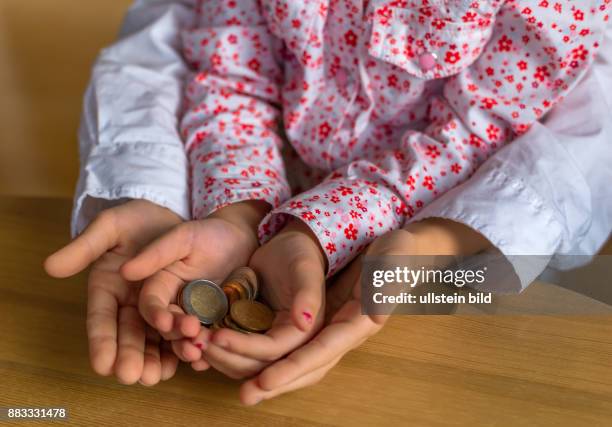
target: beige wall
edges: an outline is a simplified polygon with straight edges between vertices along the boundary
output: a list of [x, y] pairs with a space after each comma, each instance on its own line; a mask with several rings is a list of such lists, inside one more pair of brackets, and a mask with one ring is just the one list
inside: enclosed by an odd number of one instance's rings
[[72, 195], [77, 175], [77, 131], [83, 92], [87, 82], [91, 65], [99, 50], [114, 39], [125, 10], [132, 1], [125, 0], [0, 0], [0, 194], [67, 196]]

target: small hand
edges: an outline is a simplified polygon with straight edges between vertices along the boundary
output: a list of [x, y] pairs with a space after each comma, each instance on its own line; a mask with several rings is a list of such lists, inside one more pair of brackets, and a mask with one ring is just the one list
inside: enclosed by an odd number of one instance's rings
[[[327, 291], [327, 309], [325, 326], [312, 340], [279, 361], [265, 369], [256, 377], [244, 383], [241, 388], [241, 400], [244, 404], [251, 405], [270, 398], [317, 383], [337, 364], [346, 353], [359, 346], [370, 337], [382, 329], [389, 316], [381, 315], [362, 315], [361, 310], [361, 255], [342, 271]], [[488, 247], [490, 243], [480, 234], [464, 225], [447, 220], [432, 218], [419, 223], [411, 224], [405, 229], [392, 231], [376, 239], [366, 250], [364, 254], [377, 256], [394, 255], [472, 255]]]
[[[140, 312], [148, 324], [156, 330], [167, 340], [171, 340], [174, 351], [184, 361], [192, 362], [201, 359], [201, 351], [209, 337], [209, 330], [201, 327], [199, 321], [195, 316], [185, 314], [176, 303], [177, 294], [184, 283], [201, 278], [205, 278], [219, 283], [235, 268], [246, 265], [258, 245], [256, 226], [269, 207], [265, 202], [241, 202], [220, 209], [205, 219], [182, 223], [143, 249], [140, 253], [121, 268], [122, 275], [129, 280], [139, 280], [146, 279], [141, 291], [138, 304]], [[201, 363], [195, 367], [207, 368]]]
[[251, 258], [250, 265], [258, 274], [261, 280], [260, 289], [264, 300], [272, 307], [276, 314], [272, 328], [264, 335], [254, 334], [246, 335], [227, 328], [215, 332], [210, 343], [204, 351], [204, 360], [220, 371], [233, 378], [242, 378], [254, 375], [266, 366], [307, 341], [322, 326], [325, 303], [325, 257], [315, 236], [303, 222], [294, 219], [281, 232], [255, 252]]
[[91, 364], [96, 373], [106, 376], [114, 374], [121, 383], [130, 384], [138, 381], [146, 385], [152, 385], [162, 380], [168, 379], [174, 375], [178, 362], [169, 345], [161, 340], [159, 334], [146, 326], [137, 309], [139, 284], [127, 282], [119, 273], [120, 266], [138, 252], [140, 248], [173, 226], [181, 222], [181, 218], [169, 210], [144, 200], [134, 200], [102, 212], [76, 239], [47, 258], [44, 267], [49, 275], [59, 278], [64, 278], [78, 273], [91, 264], [88, 283], [87, 329]]

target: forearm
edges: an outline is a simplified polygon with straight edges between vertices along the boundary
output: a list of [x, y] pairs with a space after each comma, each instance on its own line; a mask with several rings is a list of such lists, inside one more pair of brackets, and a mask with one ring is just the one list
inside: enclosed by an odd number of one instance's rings
[[230, 204], [250, 200], [262, 200], [273, 206], [280, 204], [289, 194], [279, 149], [282, 143], [278, 130], [280, 118], [280, 86], [282, 71], [279, 63], [281, 42], [270, 34], [261, 12], [259, 2], [243, 0], [230, 9], [224, 1], [210, 0], [202, 2], [202, 9], [198, 14], [196, 27], [185, 33], [185, 55], [197, 72], [189, 79], [186, 89], [186, 112], [180, 125], [190, 163], [192, 187], [192, 210], [194, 218], [204, 218], [214, 211]]
[[189, 218], [187, 191], [187, 163], [182, 141], [178, 131], [178, 118], [182, 97], [182, 87], [187, 68], [180, 51], [180, 33], [184, 27], [189, 26], [193, 15], [194, 0], [140, 1], [135, 2], [125, 19], [119, 40], [102, 51], [94, 66], [91, 80], [84, 99], [84, 107], [79, 135], [81, 168], [75, 199], [72, 226], [73, 235], [79, 233], [100, 210], [130, 199], [145, 199], [170, 209], [184, 218]]

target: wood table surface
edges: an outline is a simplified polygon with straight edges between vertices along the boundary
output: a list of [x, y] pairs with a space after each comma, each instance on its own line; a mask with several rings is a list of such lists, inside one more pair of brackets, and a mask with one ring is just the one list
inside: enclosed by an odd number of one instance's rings
[[214, 372], [195, 373], [183, 365], [174, 378], [154, 387], [120, 385], [114, 379], [97, 376], [89, 367], [85, 329], [86, 274], [63, 281], [47, 278], [41, 267], [43, 257], [67, 241], [70, 201], [66, 199], [0, 197], [0, 311], [2, 315], [0, 357], [0, 406], [67, 407], [70, 423], [80, 425], [145, 425], [158, 424], [183, 425], [434, 425], [612, 425], [612, 317], [476, 316], [394, 316], [379, 334], [345, 357], [320, 384], [249, 408], [241, 406], [237, 397], [239, 383]]

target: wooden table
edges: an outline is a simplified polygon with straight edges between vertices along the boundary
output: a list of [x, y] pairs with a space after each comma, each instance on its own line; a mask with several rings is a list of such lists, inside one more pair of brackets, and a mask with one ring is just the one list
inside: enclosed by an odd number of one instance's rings
[[40, 267], [44, 256], [67, 241], [70, 201], [64, 199], [0, 198], [0, 310], [2, 314], [0, 358], [0, 406], [63, 406], [68, 408], [71, 424], [91, 425], [166, 423], [176, 425], [226, 425], [251, 423], [262, 425], [505, 425], [612, 425], [612, 317], [397, 316], [392, 319], [381, 333], [347, 356], [319, 385], [248, 408], [242, 407], [237, 400], [238, 383], [212, 372], [197, 374], [184, 365], [172, 380], [152, 388], [119, 385], [114, 379], [96, 376], [89, 367], [85, 330], [85, 274], [63, 282], [48, 278]]

